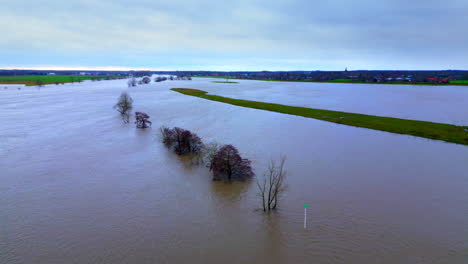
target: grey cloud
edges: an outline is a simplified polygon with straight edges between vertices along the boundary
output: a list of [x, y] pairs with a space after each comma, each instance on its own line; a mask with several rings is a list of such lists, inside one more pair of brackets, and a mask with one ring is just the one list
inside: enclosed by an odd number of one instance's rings
[[[432, 67], [443, 68], [447, 67], [468, 68], [468, 37], [465, 27], [468, 22], [468, 2], [460, 0], [435, 1], [371, 0], [348, 1], [344, 0], [312, 1], [308, 0], [277, 0], [263, 1], [259, 0], [225, 1], [201, 0], [196, 1], [114, 0], [35, 1], [19, 0], [6, 2], [0, 10], [0, 26], [4, 29], [6, 37], [0, 40], [0, 47], [18, 55], [18, 49], [25, 50], [25, 54], [50, 53], [61, 54], [76, 53], [91, 57], [101, 53], [118, 56], [123, 53], [130, 54], [136, 64], [149, 56], [156, 57], [166, 54], [173, 54], [181, 60], [195, 60], [208, 66], [210, 60], [200, 59], [216, 57], [229, 63], [239, 63], [269, 58], [272, 66], [274, 60], [290, 65], [295, 63], [301, 67], [327, 65], [338, 67], [343, 63], [360, 64], [363, 68], [382, 67]], [[242, 59], [234, 61], [224, 54], [230, 54]], [[216, 64], [213, 58], [210, 64]]]

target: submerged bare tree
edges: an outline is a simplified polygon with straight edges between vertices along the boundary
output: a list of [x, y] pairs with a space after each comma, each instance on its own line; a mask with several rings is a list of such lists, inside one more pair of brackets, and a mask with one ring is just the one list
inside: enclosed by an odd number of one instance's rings
[[128, 80], [128, 87], [135, 87], [137, 85], [137, 81], [136, 78], [132, 77]]
[[152, 122], [148, 120], [150, 117], [149, 115], [143, 112], [135, 112], [135, 116], [136, 120], [135, 123], [138, 129], [139, 128], [147, 128], [149, 123], [150, 126], [151, 124], [152, 126]]
[[259, 195], [262, 200], [263, 211], [268, 211], [276, 209], [278, 205], [278, 200], [286, 188], [285, 181], [286, 175], [286, 171], [284, 170], [284, 166], [286, 159], [285, 157], [281, 157], [279, 165], [277, 166], [275, 161], [271, 159], [268, 169], [264, 174], [262, 179], [257, 179], [257, 184], [259, 191]]
[[124, 92], [120, 95], [120, 96], [118, 101], [116, 105], [114, 105], [114, 109], [115, 109], [120, 113], [124, 123], [128, 123], [129, 121], [129, 119], [130, 113], [133, 107], [133, 100], [128, 93]]
[[207, 144], [206, 144], [204, 148], [203, 155], [202, 160], [203, 158], [203, 163], [204, 163], [206, 167], [210, 168], [211, 171], [212, 167], [212, 162], [216, 154], [219, 150], [221, 146], [219, 143], [215, 142], [211, 142]]

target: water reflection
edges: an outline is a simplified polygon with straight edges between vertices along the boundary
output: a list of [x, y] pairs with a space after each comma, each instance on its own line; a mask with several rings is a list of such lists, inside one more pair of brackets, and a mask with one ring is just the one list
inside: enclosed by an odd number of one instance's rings
[[221, 181], [214, 181], [210, 182], [210, 188], [214, 196], [226, 202], [234, 204], [242, 200], [245, 196], [250, 187], [255, 180], [246, 180], [244, 181], [235, 181], [231, 182]]

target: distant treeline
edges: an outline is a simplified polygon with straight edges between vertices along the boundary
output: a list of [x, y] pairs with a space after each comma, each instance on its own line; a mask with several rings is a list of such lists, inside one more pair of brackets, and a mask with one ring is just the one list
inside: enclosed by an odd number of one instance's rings
[[221, 78], [226, 79], [230, 78], [237, 79], [261, 80], [280, 81], [327, 82], [362, 83], [447, 83], [462, 84], [452, 81], [463, 80], [468, 80], [468, 71], [454, 70], [432, 71], [367, 71], [363, 70], [353, 71], [348, 71], [300, 71], [278, 72], [262, 71], [264, 72], [204, 72], [196, 73], [195, 76]]
[[328, 82], [344, 82], [355, 83], [366, 82], [370, 83], [374, 82], [397, 83], [440, 83], [463, 84], [463, 83], [453, 81], [468, 80], [468, 71], [458, 70], [413, 71], [384, 70], [380, 71], [375, 70], [369, 71], [365, 70], [349, 71], [346, 70], [342, 71], [256, 71], [258, 72], [246, 71], [227, 72], [219, 71], [50, 71], [42, 70], [38, 71], [34, 70], [0, 70], [0, 76], [39, 75], [55, 74], [60, 75], [73, 75], [77, 74], [96, 75], [121, 75], [138, 77], [149, 76], [153, 74], [172, 75], [182, 77], [186, 77], [190, 76], [195, 77], [209, 77], [241, 79], [281, 81]]

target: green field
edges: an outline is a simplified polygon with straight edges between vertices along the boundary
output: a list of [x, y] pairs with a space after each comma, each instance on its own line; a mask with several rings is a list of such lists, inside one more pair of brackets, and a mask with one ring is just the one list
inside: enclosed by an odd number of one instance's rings
[[93, 76], [71, 75], [29, 75], [25, 76], [0, 76], [0, 84], [24, 84], [27, 86], [51, 84], [67, 83], [74, 82], [78, 82], [86, 80], [102, 80], [108, 78], [114, 78], [117, 76]]
[[450, 81], [450, 84], [467, 84], [468, 86], [468, 80], [454, 80]]
[[458, 126], [447, 124], [429, 122], [377, 116], [335, 111], [300, 107], [277, 104], [237, 99], [208, 94], [204, 91], [195, 89], [177, 88], [173, 88], [172, 90], [183, 94], [244, 107], [252, 108], [306, 117], [347, 125], [372, 129], [400, 134], [404, 134], [455, 143], [459, 144], [468, 145], [468, 126]]

